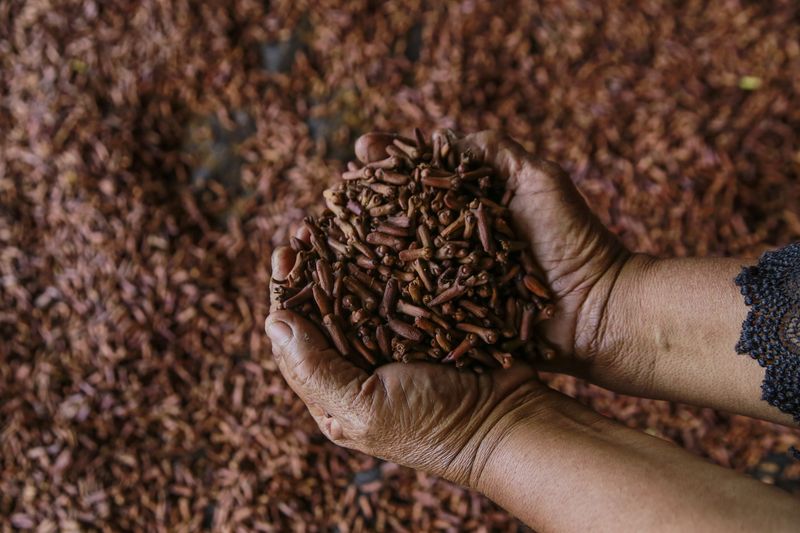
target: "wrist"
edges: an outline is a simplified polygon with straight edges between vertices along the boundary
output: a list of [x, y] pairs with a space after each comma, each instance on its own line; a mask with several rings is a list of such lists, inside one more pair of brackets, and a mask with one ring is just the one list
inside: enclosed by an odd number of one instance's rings
[[621, 310], [627, 308], [626, 302], [636, 292], [633, 287], [638, 284], [637, 278], [641, 277], [641, 271], [647, 269], [647, 263], [655, 259], [643, 254], [625, 252], [616, 258], [592, 286], [581, 303], [577, 314], [574, 352], [578, 358], [591, 364], [596, 364], [609, 352], [605, 339], [611, 328], [615, 327], [615, 323], [611, 317], [619, 315]]
[[772, 407], [760, 400], [764, 371], [755, 361], [737, 356], [735, 348], [748, 310], [734, 280], [741, 269], [742, 260], [727, 258], [687, 258], [657, 259], [643, 255], [635, 255], [627, 262], [611, 292], [597, 335], [596, 352], [587, 372], [588, 380], [617, 392], [650, 398], [682, 402], [787, 423]]
[[646, 373], [652, 371], [647, 350], [637, 344], [636, 326], [638, 315], [641, 311], [643, 287], [646, 287], [659, 260], [646, 254], [634, 253], [615, 264], [592, 289], [579, 315], [579, 325], [576, 340], [580, 338], [580, 353], [583, 359], [588, 362], [588, 379], [595, 383], [617, 390], [620, 383], [629, 382], [642, 383], [647, 381]]
[[520, 452], [524, 453], [525, 448], [534, 445], [537, 437], [545, 438], [555, 428], [559, 426], [565, 408], [564, 404], [570, 402], [569, 398], [558, 392], [539, 384], [541, 388], [533, 395], [506, 412], [483, 436], [479, 445], [476, 449], [468, 478], [465, 485], [494, 499], [499, 496], [496, 490], [506, 488], [501, 472], [510, 465], [518, 462]]
[[549, 403], [547, 398], [552, 394], [557, 394], [539, 381], [532, 379], [515, 389], [496, 404], [482, 419], [463, 443], [458, 445], [457, 451], [448, 459], [446, 467], [442, 470], [434, 469], [430, 473], [440, 476], [456, 484], [474, 489], [479, 490], [484, 469], [494, 455], [503, 449], [505, 441], [522, 425], [535, 424], [537, 420], [545, 418]]

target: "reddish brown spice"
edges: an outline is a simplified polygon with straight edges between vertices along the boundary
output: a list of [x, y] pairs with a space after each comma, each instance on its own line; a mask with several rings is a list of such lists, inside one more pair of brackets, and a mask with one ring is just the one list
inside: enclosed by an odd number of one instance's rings
[[366, 239], [367, 243], [375, 245], [384, 245], [397, 250], [402, 250], [405, 246], [406, 243], [401, 239], [392, 235], [375, 231], [367, 234]]
[[323, 324], [326, 329], [330, 339], [333, 341], [334, 345], [339, 352], [340, 353], [345, 356], [349, 355], [350, 351], [349, 344], [338, 320], [333, 314], [328, 314], [323, 317]]
[[439, 294], [428, 303], [428, 306], [433, 307], [443, 304], [461, 296], [467, 292], [467, 286], [455, 282], [452, 286], [446, 289]]
[[460, 343], [451, 351], [448, 354], [445, 358], [445, 362], [456, 361], [462, 357], [479, 342], [478, 336], [472, 333], [468, 333]]
[[533, 337], [533, 331], [534, 321], [536, 314], [536, 307], [529, 303], [525, 303], [523, 307], [521, 318], [521, 323], [519, 327], [519, 335], [521, 340], [526, 341]]
[[323, 317], [334, 312], [333, 305], [329, 297], [320, 285], [312, 284], [313, 297], [317, 306], [319, 313]]
[[[162, 0], [132, 12], [130, 2], [12, 2], [0, 36], [10, 69], [3, 69], [0, 152], [5, 164], [0, 189], [0, 272], [16, 281], [0, 290], [6, 354], [0, 380], [0, 417], [4, 422], [3, 444], [22, 453], [5, 454], [0, 480], [5, 522], [20, 529], [178, 530], [513, 531], [519, 522], [480, 495], [328, 443], [273, 365], [263, 330], [270, 254], [283, 241], [296, 250], [312, 250], [290, 236], [327, 186], [341, 182], [339, 158], [353, 149], [346, 141], [374, 127], [400, 129], [419, 119], [428, 127], [451, 120], [468, 131], [499, 127], [534, 151], [563, 164], [599, 218], [632, 249], [659, 256], [751, 256], [800, 239], [800, 228], [792, 216], [800, 199], [796, 158], [800, 93], [786, 79], [800, 64], [784, 43], [797, 31], [792, 2], [713, 4], [692, 11], [677, 3], [649, 3], [643, 18], [636, 4], [616, 1], [600, 10], [567, 9], [559, 2], [543, 3], [534, 11], [478, 0], [467, 11], [427, 5], [417, 9], [365, 9], [357, 2], [329, 4], [336, 16], [308, 16], [293, 2], [210, 2], [195, 10]], [[548, 384], [632, 426], [678, 442], [693, 453], [797, 492], [800, 469], [772, 461], [799, 437], [781, 426], [715, 416], [706, 410], [617, 396], [569, 376], [543, 375]], [[711, 72], [760, 73], [761, 88], [739, 89], [739, 78], [708, 76]], [[430, 154], [432, 142], [410, 133], [414, 147]], [[15, 480], [48, 479], [35, 493]], [[679, 98], [663, 97], [664, 87], [681, 86]], [[414, 55], [412, 35], [422, 35], [422, 53]], [[488, 63], [480, 51], [504, 51]], [[53, 357], [59, 346], [69, 346], [69, 357]], [[116, 364], [103, 366], [109, 346]], [[80, 343], [74, 331], [92, 331]], [[478, 168], [473, 160], [459, 174]], [[654, 32], [647, 17], [660, 21]]]
[[388, 317], [387, 322], [390, 329], [399, 335], [407, 339], [418, 342], [421, 342], [424, 338], [423, 332], [414, 326], [392, 317]]
[[456, 324], [456, 328], [462, 331], [473, 333], [480, 337], [486, 344], [495, 344], [499, 338], [499, 335], [497, 331], [491, 328], [484, 327], [474, 324], [461, 322]]
[[491, 224], [488, 213], [484, 207], [484, 203], [480, 203], [477, 209], [472, 211], [476, 218], [479, 237], [482, 245], [485, 252], [491, 254], [495, 253], [495, 243], [492, 235]]
[[397, 312], [410, 316], [415, 317], [429, 317], [431, 313], [428, 309], [408, 303], [403, 300], [398, 300], [396, 308]]
[[551, 297], [548, 290], [544, 286], [540, 281], [530, 274], [526, 274], [523, 278], [523, 282], [526, 288], [535, 295], [543, 299], [550, 299]]
[[313, 282], [304, 287], [295, 294], [285, 299], [282, 304], [285, 309], [291, 309], [309, 301], [313, 296], [313, 288], [315, 285]]
[[394, 313], [399, 294], [399, 284], [397, 278], [391, 278], [387, 280], [384, 290], [379, 312], [380, 316], [386, 317]]
[[345, 286], [363, 302], [365, 308], [370, 309], [375, 309], [377, 305], [377, 301], [373, 294], [368, 289], [352, 276], [345, 276], [343, 281]]

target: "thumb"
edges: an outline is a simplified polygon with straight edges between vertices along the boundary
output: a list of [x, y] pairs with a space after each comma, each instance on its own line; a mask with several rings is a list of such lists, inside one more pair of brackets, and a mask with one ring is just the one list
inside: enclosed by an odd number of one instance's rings
[[409, 145], [415, 145], [415, 141], [393, 133], [375, 132], [370, 132], [359, 137], [355, 144], [355, 154], [358, 160], [365, 164], [381, 160], [388, 157], [387, 148], [390, 145], [397, 139]]
[[352, 410], [354, 401], [363, 383], [368, 377], [366, 373], [348, 361], [330, 346], [326, 338], [311, 322], [290, 311], [281, 310], [272, 312], [266, 320], [265, 329], [272, 343], [274, 357], [280, 370], [290, 386], [306, 404], [313, 404], [331, 414], [346, 414]]

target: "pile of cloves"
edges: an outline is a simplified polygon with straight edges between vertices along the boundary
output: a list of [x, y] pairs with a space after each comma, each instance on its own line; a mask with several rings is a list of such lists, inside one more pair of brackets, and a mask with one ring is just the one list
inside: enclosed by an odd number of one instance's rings
[[412, 139], [394, 135], [385, 147], [386, 158], [364, 164], [351, 162], [340, 183], [323, 193], [327, 210], [316, 220], [309, 217], [303, 221], [310, 239], [291, 239], [297, 258], [285, 281], [276, 288], [281, 307], [303, 313], [323, 329], [339, 352], [366, 369], [390, 362], [433, 361], [477, 368], [510, 367], [515, 354], [548, 358], [554, 353], [534, 334], [536, 324], [553, 316], [554, 309], [548, 289], [543, 284], [524, 240], [518, 238], [510, 222], [509, 205], [512, 195], [492, 168], [482, 165], [470, 152], [456, 153], [447, 140], [436, 136], [429, 144], [417, 128]]

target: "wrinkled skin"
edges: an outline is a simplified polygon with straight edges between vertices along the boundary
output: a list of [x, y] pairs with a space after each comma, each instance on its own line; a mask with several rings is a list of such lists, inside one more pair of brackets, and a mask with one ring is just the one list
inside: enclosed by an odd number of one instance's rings
[[[458, 138], [450, 131], [435, 134], [450, 136], [457, 153], [468, 149], [478, 158], [494, 167], [506, 180], [506, 186], [515, 193], [509, 206], [518, 232], [529, 243], [532, 254], [542, 269], [547, 283], [554, 293], [557, 309], [555, 318], [541, 323], [541, 332], [557, 349], [560, 354], [556, 361], [536, 364], [540, 369], [567, 372], [586, 377], [597, 369], [609, 374], [612, 361], [603, 360], [598, 352], [598, 335], [602, 326], [603, 315], [618, 275], [632, 255], [591, 211], [567, 174], [555, 163], [533, 157], [511, 138], [493, 131], [486, 131]], [[603, 376], [603, 382], [612, 376]]]
[[[279, 367], [292, 389], [303, 399], [324, 435], [337, 444], [435, 474], [466, 486], [476, 486], [483, 465], [493, 450], [521, 419], [540, 416], [547, 410], [546, 388], [536, 380], [534, 368], [519, 360], [509, 369], [478, 374], [432, 363], [391, 364], [380, 367], [371, 376], [342, 358], [314, 325], [295, 313], [276, 309], [275, 301], [265, 326]], [[618, 273], [630, 255], [592, 214], [566, 174], [556, 164], [531, 157], [517, 142], [493, 132], [482, 132], [461, 138], [449, 130], [434, 132], [433, 146], [449, 143], [456, 153], [467, 150], [499, 171], [515, 194], [510, 207], [519, 231], [528, 238], [531, 249], [557, 299], [557, 317], [544, 323], [542, 333], [555, 345], [561, 356], [547, 367], [582, 374], [584, 366], [597, 365], [593, 351], [606, 302]], [[362, 161], [385, 158], [384, 147], [393, 137], [383, 134], [369, 134], [358, 140], [356, 153]], [[282, 281], [294, 263], [294, 252], [288, 248], [278, 248], [272, 258], [273, 284]]]
[[[555, 362], [537, 362], [537, 368], [567, 372], [585, 377], [592, 373], [601, 372], [601, 381], [613, 380], [617, 371], [607, 355], [598, 353], [598, 334], [601, 329], [604, 311], [618, 275], [632, 255], [591, 211], [567, 174], [555, 163], [534, 157], [510, 137], [494, 131], [485, 131], [461, 137], [451, 130], [434, 131], [431, 141], [434, 147], [449, 143], [456, 154], [467, 151], [496, 169], [506, 180], [506, 186], [515, 192], [510, 207], [515, 224], [522, 237], [529, 243], [531, 250], [556, 298], [557, 308], [556, 318], [540, 324], [541, 333], [557, 348], [560, 355]], [[356, 155], [364, 162], [380, 159], [386, 156], [385, 148], [397, 135], [371, 132], [363, 136], [356, 142]]]
[[[507, 371], [500, 369], [484, 374], [460, 371], [454, 367], [422, 362], [409, 364], [395, 363], [379, 367], [371, 376], [340, 356], [316, 327], [298, 314], [283, 310], [273, 310], [267, 320], [267, 331], [271, 338], [274, 357], [287, 382], [304, 402], [325, 436], [337, 444], [441, 476], [463, 485], [473, 485], [476, 481], [480, 467], [490, 449], [516, 421], [537, 412], [536, 400], [544, 390], [530, 366], [520, 363]], [[288, 273], [294, 260], [294, 251], [280, 247], [273, 253], [273, 279], [280, 280]]]

